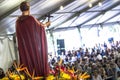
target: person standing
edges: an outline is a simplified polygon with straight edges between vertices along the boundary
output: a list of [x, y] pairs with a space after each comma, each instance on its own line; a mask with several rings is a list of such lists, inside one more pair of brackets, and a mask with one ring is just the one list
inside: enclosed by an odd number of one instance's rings
[[46, 24], [44, 24], [40, 22], [35, 18], [31, 15], [30, 14], [30, 4], [27, 2], [25, 1], [20, 4], [20, 9], [22, 13], [22, 15], [17, 19], [16, 24], [16, 34], [18, 45], [18, 49], [20, 58], [20, 62], [21, 66], [22, 64], [26, 67], [27, 67], [31, 75], [32, 75], [33, 72], [35, 72], [35, 76], [41, 76], [45, 77], [49, 74], [48, 59], [48, 54], [47, 43], [45, 31], [45, 25], [46, 27], [50, 25], [50, 22], [46, 22]]

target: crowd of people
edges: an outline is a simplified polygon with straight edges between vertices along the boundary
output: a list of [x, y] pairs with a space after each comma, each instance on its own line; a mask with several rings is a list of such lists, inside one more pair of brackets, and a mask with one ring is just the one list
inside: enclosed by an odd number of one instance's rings
[[117, 42], [113, 45], [112, 43], [111, 48], [108, 48], [107, 44], [104, 43], [102, 46], [96, 46], [93, 48], [79, 48], [78, 50], [74, 50], [63, 52], [61, 52], [61, 54], [56, 56], [50, 55], [49, 54], [49, 59], [50, 69], [55, 69], [56, 66], [58, 66], [58, 62], [59, 62], [61, 58], [62, 60], [62, 66], [67, 69], [69, 68], [73, 68], [75, 71], [84, 72], [88, 72], [88, 73], [90, 76], [89, 80], [120, 80], [119, 77], [120, 79], [120, 42]]

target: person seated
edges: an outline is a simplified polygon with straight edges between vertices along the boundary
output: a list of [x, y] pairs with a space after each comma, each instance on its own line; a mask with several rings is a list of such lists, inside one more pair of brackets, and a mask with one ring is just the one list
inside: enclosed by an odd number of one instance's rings
[[98, 71], [95, 70], [93, 73], [92, 80], [103, 80], [101, 76], [98, 72]]

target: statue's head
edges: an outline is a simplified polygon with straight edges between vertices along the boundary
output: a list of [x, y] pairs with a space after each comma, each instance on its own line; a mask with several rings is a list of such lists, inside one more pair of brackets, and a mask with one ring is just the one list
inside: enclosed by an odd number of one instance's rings
[[25, 11], [29, 11], [30, 7], [30, 4], [26, 1], [22, 2], [20, 5], [20, 9], [22, 12]]

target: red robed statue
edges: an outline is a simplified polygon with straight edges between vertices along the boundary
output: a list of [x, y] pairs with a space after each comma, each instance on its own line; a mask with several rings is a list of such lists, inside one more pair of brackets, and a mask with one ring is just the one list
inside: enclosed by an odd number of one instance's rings
[[[20, 64], [22, 64], [26, 67], [27, 67], [31, 75], [32, 75], [33, 71], [35, 71], [35, 76], [42, 76], [46, 77], [47, 76], [49, 72], [48, 68], [48, 64], [47, 43], [45, 31], [45, 25], [41, 23], [36, 19], [32, 16], [30, 14], [30, 7], [28, 2], [22, 2], [20, 5], [20, 10], [22, 11], [22, 15], [17, 19], [16, 24], [16, 33], [18, 44], [19, 53], [20, 59]], [[50, 22], [46, 23], [46, 25], [50, 24], [48, 23]]]

